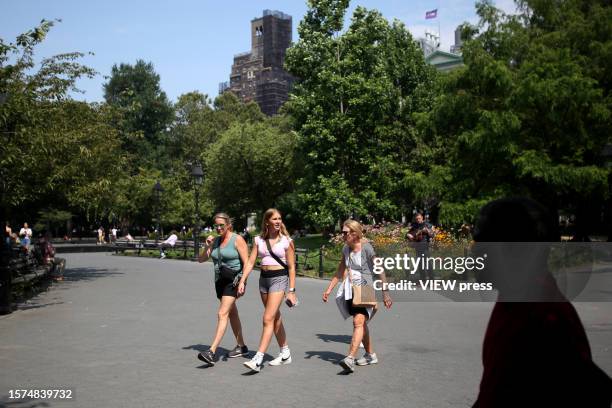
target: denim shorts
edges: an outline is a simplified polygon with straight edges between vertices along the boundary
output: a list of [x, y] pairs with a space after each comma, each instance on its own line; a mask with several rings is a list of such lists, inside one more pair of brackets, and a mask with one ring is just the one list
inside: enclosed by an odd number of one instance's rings
[[260, 292], [265, 294], [273, 292], [284, 292], [288, 289], [289, 279], [288, 275], [280, 275], [282, 276], [268, 277], [260, 276], [259, 283], [259, 288]]

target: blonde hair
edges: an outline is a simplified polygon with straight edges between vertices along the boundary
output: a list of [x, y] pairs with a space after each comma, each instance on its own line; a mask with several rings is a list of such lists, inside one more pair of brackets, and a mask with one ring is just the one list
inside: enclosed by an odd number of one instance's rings
[[[262, 220], [260, 236], [262, 239], [266, 239], [269, 237], [269, 233], [267, 223], [272, 216], [277, 213], [277, 214], [281, 215], [280, 211], [274, 208], [270, 208], [263, 214]], [[280, 234], [288, 237], [290, 236], [283, 222], [281, 222]]]
[[223, 219], [226, 223], [228, 230], [232, 231], [233, 229], [233, 224], [232, 226], [233, 220], [233, 219], [229, 217], [230, 216], [223, 212], [219, 212], [214, 215], [213, 220], [214, 221], [218, 218]]
[[355, 220], [349, 219], [350, 220], [346, 220], [343, 224], [343, 226], [348, 228], [353, 232], [360, 238], [358, 239], [363, 239], [364, 235], [362, 226], [359, 222]]

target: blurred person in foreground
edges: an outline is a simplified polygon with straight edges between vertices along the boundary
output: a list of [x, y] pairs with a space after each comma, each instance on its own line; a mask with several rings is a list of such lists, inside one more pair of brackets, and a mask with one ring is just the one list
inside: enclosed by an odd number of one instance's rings
[[546, 244], [536, 244], [559, 241], [557, 226], [544, 207], [532, 200], [524, 198], [507, 198], [490, 202], [482, 208], [474, 233], [476, 244], [500, 255], [498, 263], [490, 255], [487, 262], [492, 261], [477, 277], [480, 282], [491, 282], [498, 291], [498, 298], [491, 315], [483, 342], [483, 371], [478, 398], [473, 407], [517, 407], [521, 406], [548, 407], [610, 407], [612, 399], [612, 379], [593, 362], [589, 343], [582, 323], [574, 307], [560, 291], [547, 265], [548, 253]]

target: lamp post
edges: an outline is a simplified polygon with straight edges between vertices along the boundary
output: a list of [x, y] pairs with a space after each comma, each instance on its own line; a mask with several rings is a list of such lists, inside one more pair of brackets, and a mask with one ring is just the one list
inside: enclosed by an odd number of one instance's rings
[[194, 237], [194, 256], [196, 260], [199, 255], [199, 232], [200, 228], [199, 209], [199, 187], [202, 183], [203, 177], [203, 171], [201, 166], [197, 161], [193, 166], [191, 171], [191, 175], [194, 180], [195, 204], [195, 214]]
[[154, 186], [154, 190], [156, 198], [157, 215], [156, 230], [157, 231], [156, 236], [156, 244], [159, 239], [160, 229], [160, 198], [161, 194], [164, 190], [160, 183], [159, 179]]

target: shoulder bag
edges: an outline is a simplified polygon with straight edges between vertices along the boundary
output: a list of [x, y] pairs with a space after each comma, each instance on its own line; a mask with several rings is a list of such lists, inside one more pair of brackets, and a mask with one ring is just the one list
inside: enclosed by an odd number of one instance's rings
[[377, 303], [375, 291], [373, 287], [369, 285], [356, 285], [353, 283], [351, 269], [350, 267], [351, 261], [350, 255], [351, 251], [349, 247], [347, 262], [347, 271], [352, 292], [352, 303], [354, 307], [376, 307]]

